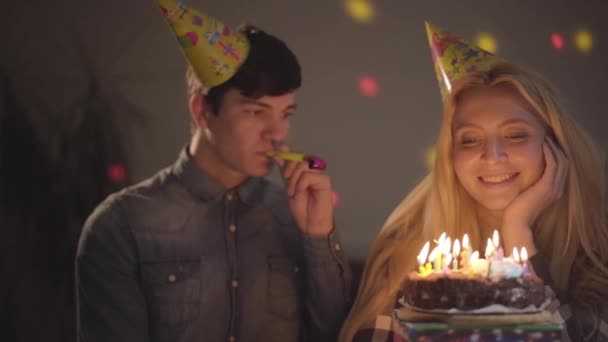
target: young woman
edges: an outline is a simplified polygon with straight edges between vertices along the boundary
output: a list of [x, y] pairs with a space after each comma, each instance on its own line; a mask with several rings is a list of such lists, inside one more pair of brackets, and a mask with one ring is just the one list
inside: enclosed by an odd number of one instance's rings
[[437, 145], [437, 157], [434, 169], [402, 202], [389, 217], [371, 249], [357, 298], [341, 333], [342, 341], [362, 340], [374, 335], [374, 328], [366, 330], [380, 315], [388, 313], [395, 307], [396, 298], [404, 277], [416, 267], [416, 257], [425, 241], [435, 239], [445, 230], [450, 237], [468, 234], [474, 249], [481, 250], [494, 229], [499, 229], [506, 252], [514, 247], [527, 247], [532, 268], [556, 294], [556, 301], [551, 307], [566, 323], [569, 337], [574, 341], [591, 340], [608, 340], [608, 234], [606, 203], [604, 195], [604, 167], [600, 152], [585, 132], [565, 110], [552, 86], [539, 75], [501, 60], [484, 70], [468, 73], [452, 83], [444, 99], [444, 114]]

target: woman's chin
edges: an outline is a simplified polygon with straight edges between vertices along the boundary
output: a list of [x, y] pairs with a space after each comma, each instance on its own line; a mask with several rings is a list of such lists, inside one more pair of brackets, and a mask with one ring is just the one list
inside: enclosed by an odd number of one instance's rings
[[504, 211], [510, 204], [514, 199], [514, 197], [510, 197], [506, 198], [498, 198], [484, 199], [478, 202], [481, 206], [487, 210], [495, 212], [500, 211]]

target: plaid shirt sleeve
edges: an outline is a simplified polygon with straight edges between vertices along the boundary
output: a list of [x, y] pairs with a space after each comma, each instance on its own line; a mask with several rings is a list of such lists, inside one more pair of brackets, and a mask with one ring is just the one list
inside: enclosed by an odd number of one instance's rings
[[[543, 256], [539, 253], [529, 259], [533, 273], [539, 276], [546, 284], [545, 289], [548, 297], [552, 299], [550, 303], [546, 309], [552, 313], [552, 322], [563, 325], [562, 338], [563, 341], [571, 341], [566, 328], [574, 316], [571, 308], [569, 304], [565, 302], [563, 294], [555, 291], [556, 288], [550, 275], [548, 266]], [[608, 305], [604, 305], [602, 315], [598, 323], [596, 338], [600, 341], [608, 341]]]
[[362, 327], [353, 338], [353, 342], [403, 342], [408, 341], [404, 330], [393, 317], [391, 314], [383, 314], [378, 316], [377, 316], [375, 320], [370, 322]]
[[[553, 299], [547, 309], [552, 312], [552, 321], [555, 323], [561, 324], [564, 328], [562, 332], [562, 341], [571, 341], [566, 328], [570, 319], [574, 317], [569, 304], [561, 304], [559, 300], [558, 300], [550, 287], [546, 286], [547, 293], [553, 293]], [[606, 317], [599, 317], [596, 336], [594, 341], [608, 341], [608, 325]], [[608, 309], [604, 305], [603, 316], [604, 316], [608, 313]]]

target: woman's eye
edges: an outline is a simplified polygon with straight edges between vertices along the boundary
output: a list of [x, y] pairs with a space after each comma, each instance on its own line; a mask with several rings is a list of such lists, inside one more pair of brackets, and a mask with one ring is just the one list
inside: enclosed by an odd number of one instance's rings
[[528, 137], [528, 134], [526, 133], [515, 133], [507, 135], [507, 138], [513, 140], [522, 140]]
[[460, 144], [466, 146], [474, 145], [475, 143], [479, 142], [479, 139], [471, 137], [460, 138]]

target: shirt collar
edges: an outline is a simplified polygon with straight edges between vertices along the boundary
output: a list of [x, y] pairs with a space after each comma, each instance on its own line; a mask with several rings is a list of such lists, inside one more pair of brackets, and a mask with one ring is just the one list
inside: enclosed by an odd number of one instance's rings
[[200, 168], [196, 164], [189, 152], [189, 148], [187, 145], [180, 153], [178, 158], [172, 168], [172, 172], [179, 181], [191, 192], [197, 197], [205, 201], [211, 201], [227, 195], [228, 193], [237, 194], [239, 199], [248, 205], [252, 205], [259, 199], [262, 194], [264, 179], [259, 177], [250, 177], [244, 182], [234, 189], [228, 190], [220, 183], [211, 177]]

